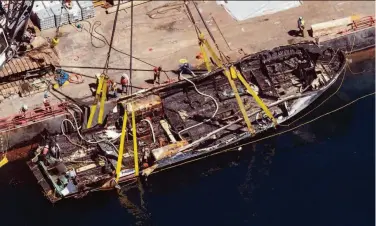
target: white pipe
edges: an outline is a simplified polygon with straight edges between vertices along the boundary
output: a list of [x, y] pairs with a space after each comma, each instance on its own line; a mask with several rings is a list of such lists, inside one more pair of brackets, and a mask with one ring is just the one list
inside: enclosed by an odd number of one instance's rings
[[151, 129], [153, 137], [153, 143], [157, 142], [156, 141], [154, 130], [151, 122], [149, 119], [144, 119], [140, 120], [143, 121], [149, 122], [148, 123]]
[[[213, 118], [214, 118], [217, 113], [219, 109], [219, 107], [218, 103], [215, 98], [209, 95], [203, 93], [198, 90], [195, 84], [190, 80], [182, 75], [182, 72], [180, 72], [180, 77], [187, 81], [193, 85], [197, 93], [201, 94], [199, 95], [205, 96], [211, 98], [214, 102], [216, 106], [216, 109], [214, 113], [211, 117], [211, 118], [204, 120], [204, 121], [189, 127], [182, 130], [178, 132], [179, 137], [183, 140], [183, 139], [180, 134], [183, 132], [191, 129], [209, 121]], [[189, 69], [188, 70], [194, 75], [192, 76], [197, 76]]]

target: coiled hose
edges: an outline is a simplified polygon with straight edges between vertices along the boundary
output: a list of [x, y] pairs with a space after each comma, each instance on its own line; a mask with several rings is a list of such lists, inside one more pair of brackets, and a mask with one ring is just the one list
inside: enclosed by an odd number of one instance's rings
[[[219, 107], [218, 103], [215, 98], [207, 94], [200, 92], [197, 88], [194, 82], [193, 82], [187, 78], [182, 75], [182, 72], [180, 72], [180, 77], [181, 77], [185, 80], [192, 84], [197, 93], [198, 93], [203, 96], [205, 96], [211, 98], [214, 102], [216, 106], [216, 109], [212, 116], [210, 118], [203, 121], [199, 123], [184, 129], [178, 132], [179, 137], [183, 140], [182, 136], [181, 138], [181, 133], [185, 131], [189, 130], [205, 123], [209, 121], [214, 118], [217, 113], [219, 109]], [[193, 74], [191, 75], [196, 76], [193, 71], [189, 70], [191, 69], [186, 69], [188, 70]]]

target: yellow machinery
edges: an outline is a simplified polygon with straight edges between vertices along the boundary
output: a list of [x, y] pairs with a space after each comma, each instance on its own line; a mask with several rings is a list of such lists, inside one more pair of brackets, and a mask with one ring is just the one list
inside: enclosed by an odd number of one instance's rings
[[92, 124], [93, 119], [95, 114], [98, 103], [99, 99], [100, 101], [100, 105], [98, 117], [98, 124], [102, 124], [103, 122], [104, 109], [104, 105], [106, 100], [107, 90], [107, 86], [108, 76], [105, 76], [103, 73], [99, 78], [98, 84], [97, 88], [94, 102], [90, 109], [90, 113], [89, 118], [87, 124], [87, 128], [90, 128]]
[[[119, 181], [122, 164], [122, 161], [124, 150], [125, 137], [127, 132], [126, 131], [128, 117], [128, 113], [126, 109], [124, 112], [123, 120], [122, 129], [120, 140], [120, 144], [118, 153], [118, 157], [116, 169], [116, 182], [118, 182]], [[133, 144], [134, 158], [135, 176], [139, 175], [138, 154], [137, 136], [136, 132], [136, 128], [135, 113], [133, 108], [133, 104], [129, 104], [128, 106], [131, 112], [132, 118], [132, 128]]]

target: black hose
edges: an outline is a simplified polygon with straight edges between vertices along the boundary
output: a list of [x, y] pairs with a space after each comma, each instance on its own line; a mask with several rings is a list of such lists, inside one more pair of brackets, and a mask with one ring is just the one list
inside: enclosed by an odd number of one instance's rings
[[[90, 25], [89, 30], [83, 29], [86, 31], [90, 34], [91, 38], [91, 43], [93, 47], [98, 48], [102, 48], [106, 45], [109, 45], [108, 41], [104, 35], [100, 33], [96, 30], [100, 25], [101, 27], [101, 23], [100, 21], [96, 21], [92, 24], [91, 25], [90, 21], [80, 21], [82, 22], [86, 22]], [[156, 66], [141, 59], [137, 57], [133, 56], [132, 57], [132, 58], [137, 60], [143, 63], [153, 67], [157, 67]], [[124, 55], [131, 57], [132, 56], [131, 55], [127, 53], [117, 49], [113, 47], [111, 47], [113, 50]], [[93, 37], [94, 38], [100, 41], [105, 45], [102, 46], [96, 46], [93, 41]], [[94, 33], [100, 36], [100, 37], [95, 36]], [[103, 38], [100, 38], [101, 37]]]

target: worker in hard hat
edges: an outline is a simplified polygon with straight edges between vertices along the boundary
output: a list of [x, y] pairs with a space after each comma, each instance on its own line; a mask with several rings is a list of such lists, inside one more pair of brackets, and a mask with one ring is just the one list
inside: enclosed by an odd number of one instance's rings
[[305, 35], [304, 36], [305, 29], [305, 22], [303, 18], [304, 17], [299, 17], [298, 22], [298, 26], [299, 32], [303, 38]]
[[122, 93], [127, 93], [127, 89], [129, 80], [129, 76], [125, 73], [123, 73], [121, 77], [120, 83], [122, 88]]
[[48, 111], [52, 109], [50, 103], [50, 101], [48, 99], [48, 95], [47, 90], [44, 94], [43, 103], [45, 107], [46, 110]]
[[157, 67], [155, 67], [153, 71], [154, 71], [154, 77], [153, 84], [155, 84], [156, 80], [158, 80], [158, 84], [160, 84], [160, 74], [162, 70], [161, 66]]
[[178, 78], [180, 81], [180, 73], [187, 74], [191, 74], [191, 66], [186, 59], [180, 59], [179, 62], [179, 74]]
[[108, 88], [107, 90], [109, 95], [115, 98], [117, 98], [117, 86], [116, 82], [113, 82], [110, 78], [107, 83], [108, 84]]
[[116, 98], [118, 97], [117, 88], [117, 83], [115, 82], [113, 83], [111, 89], [112, 87], [113, 97]]
[[28, 106], [25, 104], [23, 104], [20, 111], [21, 111], [21, 114], [22, 112], [24, 116], [25, 116], [27, 109], [28, 111]]

